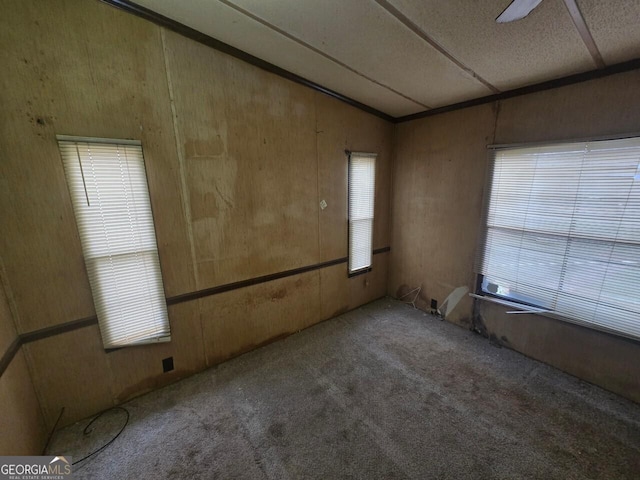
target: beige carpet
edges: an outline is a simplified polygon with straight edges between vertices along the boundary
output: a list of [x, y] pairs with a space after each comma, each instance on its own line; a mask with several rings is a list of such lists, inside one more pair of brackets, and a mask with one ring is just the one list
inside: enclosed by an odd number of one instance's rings
[[[99, 454], [76, 466], [75, 478], [84, 479], [482, 479], [492, 478], [519, 479], [636, 479], [640, 477], [640, 406], [509, 350], [491, 345], [486, 339], [393, 300], [383, 299], [125, 404], [131, 416], [120, 438]], [[112, 411], [95, 422], [89, 435], [81, 434], [89, 419], [57, 432], [48, 451], [79, 459], [116, 435], [126, 416], [122, 411]]]

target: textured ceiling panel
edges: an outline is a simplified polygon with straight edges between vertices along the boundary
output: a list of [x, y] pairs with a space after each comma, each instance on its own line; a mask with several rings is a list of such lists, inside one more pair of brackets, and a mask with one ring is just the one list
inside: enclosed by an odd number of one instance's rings
[[585, 19], [587, 25], [596, 43], [605, 62], [609, 65], [633, 59], [640, 58], [640, 0], [577, 0], [578, 5]]
[[387, 0], [426, 32], [447, 51], [486, 80], [502, 91], [594, 69], [595, 65], [573, 24], [566, 8], [561, 0], [545, 0], [527, 18], [507, 24], [497, 24], [494, 19], [510, 4], [511, 0], [484, 0], [480, 1], [458, 0]]
[[401, 116], [425, 110], [425, 108], [337, 64], [317, 53], [293, 41], [219, 2], [208, 0], [135, 0], [139, 5], [144, 6], [219, 40], [321, 85], [393, 116]]
[[[584, 17], [590, 35], [579, 16], [577, 29], [563, 0], [544, 0], [523, 20], [498, 25], [494, 19], [510, 4], [510, 0], [134, 0], [134, 2], [320, 85], [393, 116], [402, 116], [596, 69], [596, 62], [602, 66], [601, 53], [607, 66], [640, 57], [640, 0], [575, 0]], [[584, 42], [590, 45], [592, 56]]]
[[223, 0], [286, 32], [296, 39], [350, 67], [364, 76], [385, 85], [426, 106], [435, 107], [490, 94], [490, 90], [470, 76], [416, 35], [372, 0], [323, 0], [319, 2], [292, 0], [267, 1], [261, 0]]

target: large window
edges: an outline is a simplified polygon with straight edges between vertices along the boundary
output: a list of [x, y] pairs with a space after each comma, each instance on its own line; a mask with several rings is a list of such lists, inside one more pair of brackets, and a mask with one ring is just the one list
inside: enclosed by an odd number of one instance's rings
[[375, 166], [376, 154], [350, 152], [349, 156], [348, 179], [348, 197], [349, 253], [348, 270], [350, 275], [368, 271], [372, 264], [372, 246], [374, 211], [375, 179]]
[[170, 340], [170, 332], [144, 164], [140, 142], [85, 139], [57, 136], [77, 224], [99, 324], [105, 348]]
[[640, 338], [640, 137], [627, 139], [561, 144], [521, 148], [498, 149], [494, 153], [484, 242], [477, 265], [483, 293], [536, 307], [554, 316], [634, 338]]

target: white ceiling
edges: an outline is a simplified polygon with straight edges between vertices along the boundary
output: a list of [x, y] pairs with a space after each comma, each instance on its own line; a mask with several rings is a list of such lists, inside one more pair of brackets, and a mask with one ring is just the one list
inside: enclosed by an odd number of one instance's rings
[[[598, 51], [606, 66], [640, 57], [640, 0], [545, 0], [526, 19], [506, 24], [497, 24], [494, 20], [509, 4], [510, 0], [133, 0], [138, 4], [327, 88], [395, 117], [407, 115], [598, 68]], [[576, 25], [567, 5], [574, 2], [597, 48], [595, 53], [587, 48], [588, 40]]]

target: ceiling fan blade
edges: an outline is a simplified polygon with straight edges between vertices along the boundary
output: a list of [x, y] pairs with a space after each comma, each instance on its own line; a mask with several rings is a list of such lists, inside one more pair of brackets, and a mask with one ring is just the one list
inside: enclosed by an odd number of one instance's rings
[[525, 17], [543, 1], [541, 0], [513, 0], [511, 4], [496, 18], [496, 23], [506, 23], [519, 20]]

